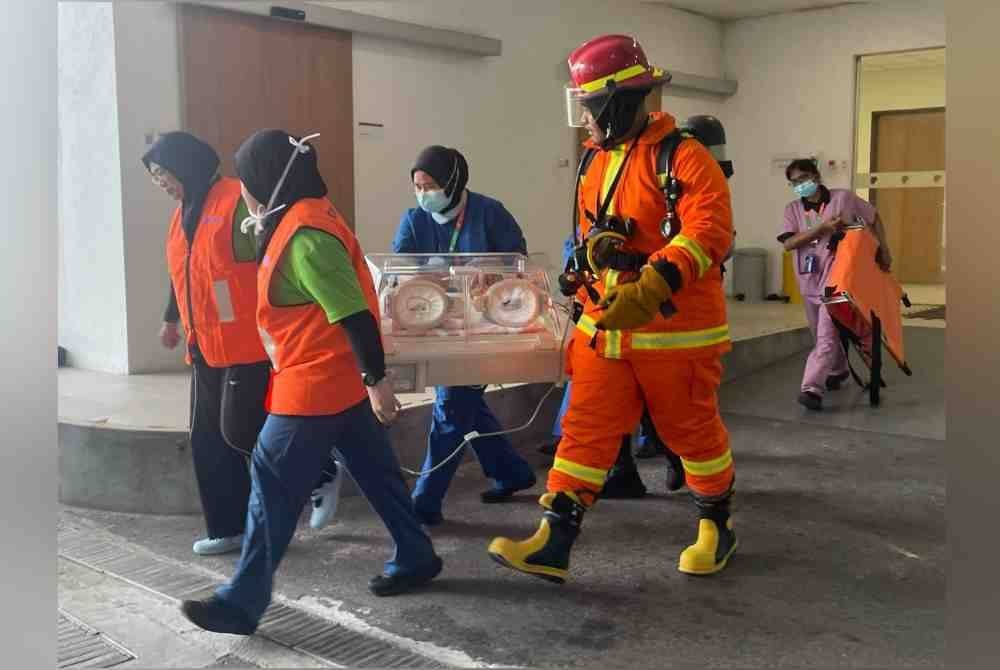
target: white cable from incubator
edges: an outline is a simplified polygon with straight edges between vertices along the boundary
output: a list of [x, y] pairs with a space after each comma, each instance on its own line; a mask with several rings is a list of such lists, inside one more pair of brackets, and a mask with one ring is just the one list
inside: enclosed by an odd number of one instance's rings
[[522, 426], [511, 429], [486, 433], [480, 433], [473, 431], [464, 436], [464, 439], [449, 456], [433, 467], [424, 471], [415, 471], [404, 467], [400, 469], [405, 473], [415, 477], [421, 477], [432, 473], [446, 464], [462, 452], [466, 446], [470, 445], [473, 440], [486, 437], [508, 435], [526, 430], [534, 423], [545, 401], [556, 389], [565, 386], [563, 381], [565, 345], [570, 326], [573, 322], [570, 316], [571, 312], [568, 307], [559, 303], [555, 303], [556, 307], [563, 309], [566, 313], [566, 324], [563, 331], [559, 351], [559, 369], [556, 382], [543, 394], [529, 420]]

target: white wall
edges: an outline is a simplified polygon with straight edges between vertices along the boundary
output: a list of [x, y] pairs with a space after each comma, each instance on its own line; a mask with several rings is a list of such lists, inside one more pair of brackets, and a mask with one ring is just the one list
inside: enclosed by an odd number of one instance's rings
[[[780, 230], [783, 207], [792, 197], [783, 176], [771, 173], [770, 158], [783, 154], [819, 152], [822, 158], [851, 161], [854, 141], [853, 121], [855, 113], [855, 56], [864, 54], [943, 46], [945, 42], [944, 0], [910, 0], [903, 2], [843, 7], [827, 10], [781, 15], [726, 24], [724, 32], [725, 74], [739, 81], [739, 92], [722, 105], [722, 116], [726, 123], [730, 152], [738, 172], [732, 181], [739, 246], [759, 246], [772, 250], [769, 261], [772, 291], [781, 287], [781, 253], [774, 239]], [[847, 169], [824, 174], [829, 185], [846, 188], [850, 184], [850, 162]]]
[[[459, 147], [470, 161], [472, 188], [501, 199], [520, 221], [533, 251], [544, 251], [557, 263], [568, 228], [575, 149], [573, 131], [566, 127], [562, 88], [568, 77], [564, 59], [575, 45], [602, 32], [619, 31], [637, 34], [655, 65], [706, 76], [722, 75], [721, 26], [715, 22], [665, 8], [634, 3], [563, 0], [488, 2], [484, 1], [437, 0], [417, 2], [336, 2], [338, 7], [436, 26], [465, 30], [503, 39], [505, 52], [498, 58], [484, 58], [359, 36], [354, 36], [355, 120], [385, 123], [381, 138], [357, 137], [354, 168], [358, 235], [367, 251], [387, 251], [402, 211], [414, 203], [408, 177], [412, 160], [426, 144], [441, 143]], [[161, 349], [156, 338], [168, 285], [162, 246], [172, 205], [151, 183], [139, 160], [148, 134], [180, 127], [180, 82], [175, 5], [163, 2], [114, 4], [115, 36], [104, 40], [106, 56], [117, 59], [117, 69], [109, 69], [118, 96], [105, 95], [104, 119], [117, 119], [118, 137], [102, 139], [106, 151], [112, 142], [121, 159], [112, 191], [119, 200], [117, 254], [118, 283], [110, 293], [125, 291], [116, 302], [108, 302], [108, 281], [88, 287], [86, 295], [116, 313], [120, 330], [124, 327], [127, 302], [127, 344], [118, 338], [112, 347], [123, 359], [114, 371], [145, 372], [182, 368], [181, 354]], [[718, 100], [666, 97], [664, 108], [682, 118], [694, 113], [720, 113]], [[80, 160], [94, 152], [74, 149]], [[558, 167], [561, 158], [569, 159], [572, 167]], [[111, 368], [75, 361], [83, 367]]]
[[[408, 170], [422, 147], [437, 143], [460, 148], [470, 163], [470, 188], [500, 199], [522, 224], [531, 250], [545, 252], [558, 264], [563, 239], [568, 235], [576, 150], [573, 130], [566, 126], [562, 89], [568, 79], [566, 57], [577, 44], [604, 32], [623, 32], [637, 35], [654, 65], [705, 76], [721, 77], [721, 26], [716, 22], [659, 6], [628, 2], [599, 2], [591, 0], [515, 0], [473, 3], [456, 0], [425, 0], [410, 2], [336, 2], [337, 7], [417, 23], [486, 35], [503, 40], [503, 55], [492, 58], [473, 57], [360, 36], [354, 36], [355, 120], [385, 123], [381, 138], [358, 137], [355, 150], [357, 231], [365, 250], [387, 250], [403, 209], [414, 205]], [[719, 112], [718, 101], [665, 98], [664, 110], [676, 105], [681, 119], [694, 112]], [[568, 159], [571, 167], [558, 167], [559, 159]]]
[[118, 144], [122, 161], [121, 175], [122, 211], [124, 227], [125, 271], [129, 365], [129, 373], [150, 372], [184, 368], [182, 347], [170, 352], [160, 346], [158, 335], [169, 287], [164, 251], [169, 219], [176, 204], [152, 184], [139, 158], [148, 149], [147, 136], [154, 133], [180, 129], [180, 94], [176, 15], [176, 6], [164, 2], [114, 3], [119, 129]]
[[59, 343], [68, 349], [71, 365], [115, 373], [125, 373], [128, 369], [121, 182], [118, 138], [119, 118], [115, 104], [116, 94], [113, 15], [111, 3], [58, 3], [58, 61], [59, 179], [58, 203], [59, 241]]

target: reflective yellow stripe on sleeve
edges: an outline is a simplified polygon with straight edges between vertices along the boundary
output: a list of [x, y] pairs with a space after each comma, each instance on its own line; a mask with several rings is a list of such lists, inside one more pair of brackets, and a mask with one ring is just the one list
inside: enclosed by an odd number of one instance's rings
[[694, 259], [699, 269], [698, 276], [699, 278], [705, 274], [712, 266], [712, 262], [710, 258], [696, 241], [683, 235], [678, 234], [669, 242], [668, 246], [673, 247], [680, 247], [687, 251]]

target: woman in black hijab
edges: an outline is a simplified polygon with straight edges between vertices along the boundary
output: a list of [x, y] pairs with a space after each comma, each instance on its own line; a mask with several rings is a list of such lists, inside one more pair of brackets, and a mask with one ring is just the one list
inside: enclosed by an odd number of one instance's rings
[[191, 450], [208, 536], [195, 542], [192, 550], [199, 555], [222, 554], [241, 547], [250, 487], [249, 473], [244, 457], [237, 450], [250, 453], [266, 414], [263, 407], [269, 371], [267, 358], [256, 332], [254, 309], [256, 295], [253, 241], [240, 233], [239, 224], [243, 217], [238, 180], [219, 177], [219, 157], [211, 146], [186, 132], [172, 132], [162, 135], [141, 158], [155, 184], [180, 203], [171, 220], [165, 251], [171, 280], [170, 295], [160, 334], [162, 345], [171, 350], [181, 342], [180, 320], [186, 340], [186, 360], [192, 368], [190, 434]]
[[[193, 551], [202, 555], [226, 553], [241, 548], [250, 488], [249, 472], [245, 459], [251, 452], [267, 413], [263, 407], [271, 368], [256, 328], [256, 258], [254, 237], [240, 228], [247, 214], [238, 179], [220, 177], [218, 153], [208, 144], [186, 132], [169, 132], [160, 137], [142, 158], [155, 183], [180, 204], [173, 217], [167, 243], [167, 261], [171, 276], [170, 298], [161, 330], [162, 345], [173, 350], [181, 340], [177, 321], [183, 322], [187, 345], [186, 358], [192, 367], [191, 434], [192, 455], [209, 537], [194, 542]], [[332, 458], [326, 470], [337, 472]]]
[[274, 367], [267, 419], [252, 456], [252, 488], [246, 540], [234, 576], [207, 600], [183, 602], [182, 613], [197, 626], [213, 632], [252, 635], [271, 599], [274, 575], [294, 533], [299, 509], [307, 501], [314, 474], [334, 448], [395, 542], [395, 551], [381, 573], [369, 582], [369, 591], [378, 596], [392, 595], [424, 585], [438, 575], [443, 565], [414, 514], [407, 487], [384, 426], [395, 418], [400, 407], [387, 374], [378, 323], [378, 302], [361, 247], [332, 203], [325, 197], [326, 187], [318, 171], [315, 148], [281, 130], [255, 132], [238, 150], [235, 162], [258, 241], [258, 326]]

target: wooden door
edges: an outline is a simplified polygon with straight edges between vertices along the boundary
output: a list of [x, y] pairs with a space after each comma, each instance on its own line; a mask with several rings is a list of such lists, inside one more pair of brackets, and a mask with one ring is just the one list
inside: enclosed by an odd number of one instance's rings
[[276, 127], [300, 136], [320, 131], [321, 136], [312, 141], [317, 151], [320, 170], [329, 189], [329, 196], [350, 226], [354, 227], [354, 189], [352, 68], [351, 34], [327, 28], [187, 4], [179, 6], [181, 69], [182, 117], [184, 128], [214, 146], [221, 156], [223, 174], [233, 175], [233, 155], [241, 143], [256, 130]]
[[[944, 203], [944, 188], [888, 188], [873, 189], [871, 199], [876, 206], [885, 226], [889, 245], [893, 252], [896, 275], [903, 283], [936, 284], [943, 282], [942, 258]], [[941, 171], [945, 169], [945, 109], [939, 109], [880, 112], [873, 114], [871, 172], [904, 172]]]

